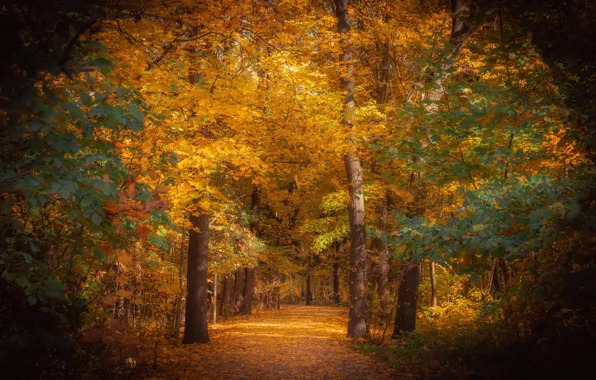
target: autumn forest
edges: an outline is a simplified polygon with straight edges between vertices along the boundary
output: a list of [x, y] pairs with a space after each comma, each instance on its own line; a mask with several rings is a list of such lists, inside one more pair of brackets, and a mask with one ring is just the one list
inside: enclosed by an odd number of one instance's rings
[[0, 7], [0, 248], [0, 377], [7, 379], [429, 379], [583, 378], [596, 354], [596, 166], [596, 4], [588, 0], [6, 0]]

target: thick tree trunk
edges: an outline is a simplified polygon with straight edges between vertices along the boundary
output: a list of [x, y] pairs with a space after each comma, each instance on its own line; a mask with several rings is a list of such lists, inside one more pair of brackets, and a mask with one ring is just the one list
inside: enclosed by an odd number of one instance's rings
[[245, 268], [244, 273], [244, 282], [243, 299], [241, 311], [241, 314], [249, 315], [252, 313], [252, 309], [254, 292], [254, 288], [255, 268]]
[[437, 288], [436, 284], [435, 267], [435, 263], [431, 261], [430, 262], [429, 268], [431, 287], [431, 307], [434, 307], [433, 308], [437, 306]]
[[348, 327], [348, 336], [357, 338], [368, 336], [368, 325], [366, 319], [366, 262], [367, 258], [365, 229], [364, 220], [364, 197], [362, 189], [362, 172], [359, 160], [356, 156], [346, 155], [346, 167], [348, 174], [348, 178], [351, 201], [349, 208], [350, 238], [351, 243], [350, 250], [350, 268], [349, 277], [350, 303]]
[[[353, 137], [350, 137], [350, 142], [353, 150], [345, 155], [345, 166], [347, 175], [350, 198], [350, 203], [348, 208], [350, 227], [350, 271], [349, 276], [350, 304], [347, 336], [356, 338], [368, 336], [368, 326], [366, 318], [366, 263], [367, 259], [364, 217], [364, 196], [362, 182], [362, 168]], [[342, 51], [341, 57], [343, 73], [340, 79], [340, 89], [345, 92], [343, 116], [342, 124], [349, 129], [354, 129], [354, 112], [355, 108], [353, 66], [351, 62], [353, 58], [352, 45], [350, 37], [350, 23], [348, 11], [348, 0], [335, 0], [337, 23], [337, 29], [341, 36], [340, 44]]]
[[187, 279], [186, 322], [183, 341], [184, 344], [199, 343], [209, 343], [208, 329], [207, 270], [208, 266], [209, 242], [208, 236], [209, 222], [209, 215], [205, 213], [197, 215], [191, 215], [190, 220], [193, 227], [189, 232], [188, 260]]
[[397, 338], [402, 332], [407, 332], [414, 331], [416, 326], [416, 320], [418, 289], [420, 273], [419, 265], [414, 263], [407, 263], [404, 268], [404, 272], [399, 285], [398, 296], [398, 304], [395, 323], [395, 327], [392, 336], [393, 338]]

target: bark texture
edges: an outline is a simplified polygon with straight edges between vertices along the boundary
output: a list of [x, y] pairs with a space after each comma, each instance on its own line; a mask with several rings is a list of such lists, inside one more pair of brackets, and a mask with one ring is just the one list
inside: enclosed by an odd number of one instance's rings
[[418, 288], [420, 276], [420, 268], [418, 264], [412, 263], [407, 263], [404, 268], [404, 272], [399, 285], [398, 296], [399, 301], [396, 315], [395, 326], [392, 336], [393, 338], [397, 338], [402, 332], [414, 331], [416, 327], [416, 316], [417, 308]]
[[[350, 153], [346, 154], [344, 159], [348, 182], [348, 188], [350, 196], [350, 203], [348, 207], [350, 227], [350, 270], [349, 275], [350, 303], [347, 336], [356, 338], [368, 336], [368, 324], [366, 318], [366, 295], [365, 291], [366, 279], [366, 263], [367, 257], [364, 218], [364, 198], [362, 182], [362, 167], [352, 137], [351, 139], [352, 149]], [[354, 129], [354, 111], [355, 107], [354, 92], [353, 66], [351, 62], [353, 58], [353, 51], [350, 36], [350, 21], [348, 11], [348, 0], [335, 0], [337, 23], [337, 29], [341, 36], [340, 43], [342, 51], [341, 59], [342, 65], [342, 74], [340, 78], [340, 87], [345, 93], [342, 124], [347, 128]]]
[[244, 271], [244, 278], [243, 301], [241, 310], [241, 314], [248, 315], [252, 314], [252, 308], [254, 291], [254, 287], [255, 269], [246, 267]]
[[209, 222], [209, 216], [205, 213], [197, 215], [191, 215], [190, 220], [193, 227], [189, 232], [188, 260], [187, 279], [186, 320], [183, 342], [184, 344], [201, 343], [209, 343], [208, 326], [207, 272], [208, 262], [208, 246], [209, 240], [208, 236]]

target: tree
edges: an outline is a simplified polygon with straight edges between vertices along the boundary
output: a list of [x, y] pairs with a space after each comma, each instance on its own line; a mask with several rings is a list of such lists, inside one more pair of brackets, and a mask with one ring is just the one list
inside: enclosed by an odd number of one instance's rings
[[[471, 35], [476, 26], [478, 14], [470, 13], [467, 2], [460, 0], [453, 0], [450, 2], [451, 8], [451, 20], [452, 28], [447, 46], [439, 62], [427, 76], [427, 92], [423, 95], [424, 101], [423, 107], [428, 117], [439, 112], [440, 103], [445, 93], [444, 85], [450, 76], [460, 56], [464, 44]], [[398, 298], [397, 312], [393, 337], [398, 336], [401, 332], [414, 330], [416, 325], [418, 285], [420, 281], [419, 264], [412, 261], [404, 264], [404, 272], [400, 280]], [[422, 205], [424, 196], [421, 175], [412, 173], [410, 186], [418, 188], [415, 198], [417, 203], [414, 210], [414, 217], [423, 217], [424, 209]], [[414, 162], [419, 161], [418, 157], [414, 156]], [[430, 133], [429, 129], [425, 130], [425, 134]]]
[[207, 213], [203, 212], [199, 215], [191, 214], [190, 219], [192, 226], [189, 232], [188, 263], [187, 276], [186, 320], [183, 341], [184, 344], [200, 343], [209, 343], [208, 324], [208, 314], [207, 283], [208, 277], [207, 266], [209, 255], [209, 217]]
[[[350, 228], [350, 267], [349, 271], [350, 293], [350, 309], [347, 336], [357, 338], [368, 336], [368, 325], [365, 317], [366, 305], [366, 262], [367, 258], [366, 245], [366, 238], [364, 220], [364, 195], [362, 183], [362, 168], [355, 145], [354, 136], [350, 137], [352, 151], [346, 154], [344, 158], [350, 197], [348, 208]], [[342, 65], [342, 73], [340, 79], [340, 87], [345, 93], [342, 123], [345, 127], [351, 130], [355, 129], [354, 120], [355, 101], [354, 96], [353, 60], [352, 44], [350, 34], [350, 20], [348, 10], [348, 0], [335, 0], [335, 7], [337, 22], [337, 30], [341, 36], [340, 43], [342, 51], [341, 59]]]

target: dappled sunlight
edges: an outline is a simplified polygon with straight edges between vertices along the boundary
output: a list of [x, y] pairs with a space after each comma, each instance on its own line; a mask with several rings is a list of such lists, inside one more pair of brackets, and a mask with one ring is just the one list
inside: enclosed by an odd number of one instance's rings
[[235, 332], [230, 335], [240, 335], [254, 337], [254, 336], [267, 337], [275, 337], [277, 338], [282, 337], [286, 339], [331, 339], [331, 336], [304, 335], [300, 335], [294, 334], [290, 335], [283, 333], [249, 333]]
[[373, 359], [356, 353], [347, 347], [350, 341], [346, 336], [347, 310], [343, 308], [291, 306], [276, 310], [264, 312], [248, 317], [237, 317], [211, 327], [211, 343], [204, 345], [186, 345], [175, 347], [167, 346], [159, 349], [156, 370], [151, 370], [151, 354], [144, 356], [140, 378], [153, 379], [192, 379], [204, 377], [213, 378], [263, 379], [280, 378], [321, 379], [319, 378], [380, 379], [391, 378], [391, 372], [376, 364]]
[[0, 248], [0, 374], [14, 379], [313, 379], [576, 378], [575, 373], [590, 372], [596, 352], [596, 59], [596, 0], [383, 0], [109, 0], [23, 0], [0, 6]]

